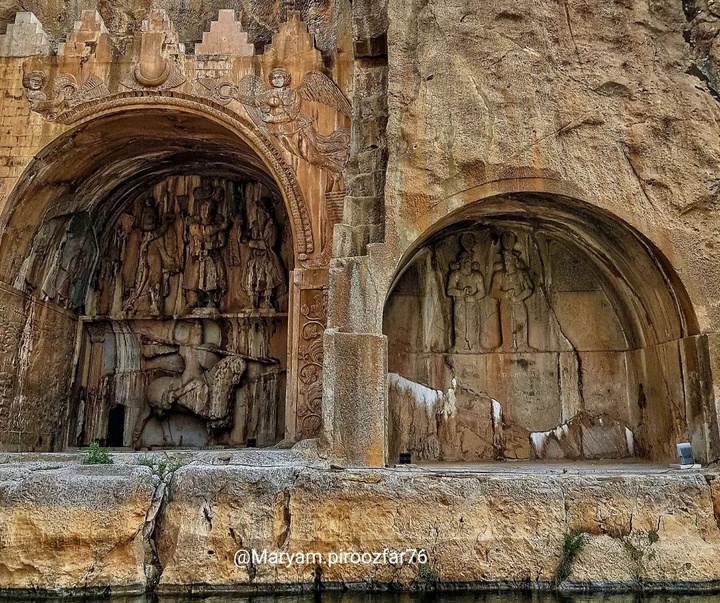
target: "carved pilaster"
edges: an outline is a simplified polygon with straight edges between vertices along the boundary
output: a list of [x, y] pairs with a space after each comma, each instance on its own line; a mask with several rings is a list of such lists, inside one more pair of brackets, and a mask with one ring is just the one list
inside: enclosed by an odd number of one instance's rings
[[313, 438], [319, 435], [322, 423], [322, 381], [323, 359], [323, 334], [326, 327], [327, 317], [327, 288], [317, 290], [306, 290], [301, 293], [300, 322], [298, 358], [298, 376], [297, 421], [298, 439]]
[[319, 437], [322, 425], [323, 336], [327, 323], [328, 291], [327, 287], [328, 273], [326, 269], [300, 269], [293, 273], [290, 304], [289, 343], [289, 369], [286, 414], [286, 437], [295, 440]]

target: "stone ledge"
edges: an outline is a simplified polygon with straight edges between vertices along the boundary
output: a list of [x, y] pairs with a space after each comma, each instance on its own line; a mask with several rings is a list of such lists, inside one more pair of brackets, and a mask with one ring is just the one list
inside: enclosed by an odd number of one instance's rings
[[[316, 564], [285, 566], [233, 564], [235, 552], [240, 548], [295, 553], [330, 552], [426, 549], [429, 563], [323, 566], [323, 588], [400, 589], [552, 588], [565, 532], [574, 529], [586, 532], [586, 546], [572, 563], [569, 579], [560, 586], [564, 590], [646, 590], [715, 591], [720, 589], [720, 532], [711, 490], [718, 484], [718, 470], [671, 472], [658, 466], [507, 465], [418, 467], [390, 469], [333, 469], [318, 461], [302, 464], [294, 454], [276, 455], [271, 465], [252, 467], [243, 462], [243, 451], [233, 451], [227, 464], [218, 464], [216, 453], [207, 453], [170, 473], [157, 467], [132, 466], [133, 454], [123, 455], [127, 464], [88, 467], [35, 459], [0, 466], [0, 581], [4, 594], [87, 594], [108, 588], [113, 592], [138, 593], [158, 583], [159, 592], [300, 592], [312, 589]], [[138, 453], [133, 461], [162, 461]]]
[[73, 465], [62, 466], [47, 462], [25, 464], [0, 465], [0, 586], [7, 591], [27, 591], [63, 594], [76, 590], [98, 591], [108, 586], [123, 592], [143, 592], [147, 584], [145, 568], [147, 534], [144, 529], [150, 518], [154, 496], [161, 482], [147, 467], [124, 465], [97, 466]]

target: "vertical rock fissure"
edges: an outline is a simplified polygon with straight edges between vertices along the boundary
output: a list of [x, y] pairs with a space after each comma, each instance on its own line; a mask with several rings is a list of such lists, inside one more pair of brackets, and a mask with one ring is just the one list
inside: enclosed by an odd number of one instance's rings
[[158, 521], [167, 502], [167, 495], [174, 473], [169, 472], [163, 476], [156, 476], [157, 481], [150, 505], [146, 513], [142, 529], [142, 533], [145, 553], [144, 564], [147, 593], [155, 590], [161, 577], [163, 569], [159, 557], [157, 543]]
[[720, 480], [717, 475], [706, 475], [705, 478], [709, 486], [711, 500], [713, 508], [714, 519], [719, 530], [720, 530]]

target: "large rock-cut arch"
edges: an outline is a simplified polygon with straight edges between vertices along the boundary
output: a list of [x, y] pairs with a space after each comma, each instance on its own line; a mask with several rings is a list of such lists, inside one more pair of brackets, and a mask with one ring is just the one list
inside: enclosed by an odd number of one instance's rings
[[56, 449], [97, 440], [117, 445], [204, 445], [208, 443], [242, 444], [249, 437], [261, 445], [277, 442], [285, 435], [285, 388], [289, 366], [288, 337], [292, 271], [303, 263], [313, 244], [308, 212], [293, 174], [273, 147], [228, 113], [185, 98], [126, 97], [96, 108], [37, 155], [9, 198], [0, 217], [0, 267], [5, 335], [0, 393], [7, 436], [3, 446], [12, 449]]

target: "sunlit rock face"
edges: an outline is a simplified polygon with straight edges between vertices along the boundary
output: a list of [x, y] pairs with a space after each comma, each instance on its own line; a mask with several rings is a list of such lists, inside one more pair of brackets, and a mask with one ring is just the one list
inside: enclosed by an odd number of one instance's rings
[[350, 27], [350, 11], [332, 1], [316, 2], [300, 0], [294, 4], [248, 0], [193, 0], [180, 2], [176, 0], [123, 0], [111, 2], [98, 2], [94, 0], [63, 0], [51, 2], [36, 0], [29, 2], [20, 2], [13, 0], [1, 0], [0, 5], [0, 18], [4, 22], [13, 22], [16, 12], [31, 10], [43, 24], [51, 41], [56, 44], [63, 40], [83, 10], [98, 10], [114, 42], [121, 48], [131, 42], [138, 21], [146, 18], [152, 8], [166, 10], [176, 27], [183, 42], [190, 48], [201, 42], [210, 22], [217, 20], [219, 10], [234, 9], [241, 18], [243, 29], [247, 32], [249, 41], [261, 48], [270, 42], [284, 18], [284, 11], [288, 8], [300, 11], [305, 21], [311, 23], [316, 34], [318, 49], [327, 54], [331, 54], [338, 43], [338, 38], [347, 35]]
[[[383, 331], [388, 338], [388, 371], [406, 381], [390, 379], [387, 438], [391, 458], [406, 449], [419, 459], [618, 458], [674, 459], [674, 444], [689, 439], [712, 460], [718, 457], [714, 384], [718, 286], [714, 166], [720, 153], [720, 138], [706, 119], [719, 113], [709, 76], [714, 59], [711, 43], [717, 18], [708, 4], [635, 2], [591, 6], [584, 2], [553, 5], [522, 2], [510, 9], [497, 3], [417, 3], [410, 1], [390, 4], [388, 105], [389, 109], [385, 247], [370, 249], [367, 284], [383, 283], [378, 294]], [[443, 393], [434, 406], [428, 406], [424, 388]], [[654, 29], [652, 51], [645, 45], [649, 29]]]
[[[714, 583], [720, 577], [716, 561], [720, 540], [717, 521], [716, 473], [646, 471], [601, 467], [586, 472], [525, 466], [521, 472], [420, 471], [416, 469], [338, 470], [287, 451], [241, 451], [233, 453], [149, 453], [141, 457], [115, 455], [116, 465], [80, 466], [77, 457], [57, 455], [53, 461], [4, 457], [0, 470], [0, 527], [4, 553], [0, 565], [1, 588], [35, 593], [123, 592], [140, 593], [156, 586], [161, 593], [211, 592], [221, 588], [247, 590], [312, 588], [319, 566], [322, 586], [386, 585], [392, 588], [418, 588], [434, 582], [480, 586], [511, 585], [546, 588], [553, 583], [567, 532], [581, 533], [585, 546], [569, 565], [569, 586], [679, 589]], [[414, 562], [408, 552], [404, 560], [384, 561], [383, 556], [411, 550], [424, 551], [426, 563]], [[342, 553], [371, 552], [377, 563], [340, 561]], [[280, 559], [279, 553], [319, 555], [314, 562]], [[256, 560], [243, 560], [237, 552], [255, 549]]]
[[8, 590], [68, 592], [74, 588], [100, 591], [109, 586], [143, 593], [148, 582], [146, 564], [153, 563], [150, 538], [162, 495], [163, 482], [145, 466], [125, 465], [61, 467], [66, 463], [11, 464], [6, 457], [0, 468], [0, 517], [3, 552], [0, 568], [0, 585]]
[[0, 449], [59, 450], [96, 441], [125, 448], [272, 445], [318, 438], [325, 455], [348, 465], [384, 466], [404, 451], [423, 461], [674, 459], [676, 443], [688, 441], [704, 463], [720, 457], [715, 387], [720, 316], [715, 170], [720, 147], [712, 39], [718, 19], [711, 2], [624, 2], [606, 6], [476, 3], [304, 1], [82, 2], [0, 2], [7, 29], [0, 37], [0, 87], [4, 88], [0, 176], [0, 310]]
[[[629, 0], [615, 3], [451, 0], [220, 0], [0, 1], [0, 183], [0, 451], [0, 587], [30, 591], [118, 590], [289, 587], [320, 582], [412, 588], [440, 583], [551, 585], [567, 533], [584, 533], [585, 548], [571, 565], [569, 579], [577, 585], [677, 586], [718, 583], [718, 480], [713, 470], [669, 474], [649, 464], [674, 461], [677, 442], [691, 442], [696, 459], [707, 465], [720, 458], [716, 393], [720, 363], [720, 259], [717, 168], [720, 146], [714, 39], [720, 18], [712, 2]], [[321, 567], [234, 563], [237, 550], [248, 547], [289, 553], [424, 548], [428, 564], [327, 564]], [[112, 466], [88, 468], [61, 452], [95, 442], [125, 450]], [[422, 466], [392, 469], [401, 452]], [[529, 461], [513, 475], [501, 461]]]

